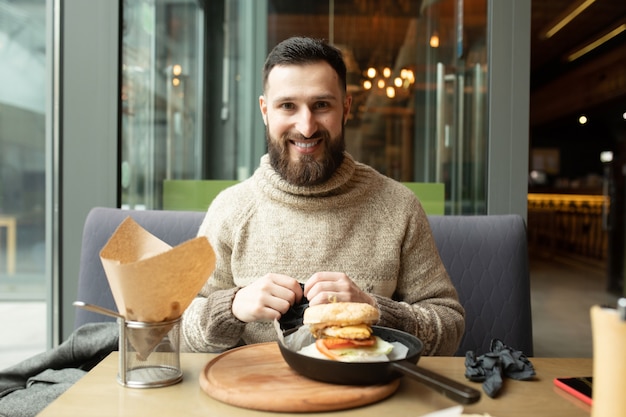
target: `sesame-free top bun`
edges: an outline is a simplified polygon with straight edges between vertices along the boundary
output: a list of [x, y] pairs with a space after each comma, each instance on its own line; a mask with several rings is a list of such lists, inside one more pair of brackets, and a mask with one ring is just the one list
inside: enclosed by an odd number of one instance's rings
[[376, 308], [366, 303], [344, 302], [334, 302], [336, 303], [321, 304], [309, 307], [304, 312], [303, 319], [303, 323], [313, 325], [318, 324], [322, 324], [326, 326], [346, 326], [362, 324], [375, 324], [379, 319], [379, 313]]

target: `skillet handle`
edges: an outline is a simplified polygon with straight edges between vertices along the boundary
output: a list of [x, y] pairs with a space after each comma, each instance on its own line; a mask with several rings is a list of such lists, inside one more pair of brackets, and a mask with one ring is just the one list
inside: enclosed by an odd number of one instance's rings
[[477, 402], [481, 396], [481, 392], [475, 389], [451, 379], [420, 367], [408, 361], [396, 361], [389, 363], [401, 373], [414, 379], [426, 385], [444, 395], [462, 404], [471, 404]]

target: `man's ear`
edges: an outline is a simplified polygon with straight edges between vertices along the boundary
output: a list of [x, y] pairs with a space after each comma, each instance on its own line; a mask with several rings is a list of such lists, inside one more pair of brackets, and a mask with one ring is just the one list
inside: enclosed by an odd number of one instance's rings
[[347, 94], [344, 100], [343, 119], [344, 126], [347, 122], [350, 111], [352, 100], [352, 96]]
[[266, 124], [267, 126], [267, 103], [264, 96], [262, 94], [259, 98], [259, 103], [260, 109], [265, 126]]

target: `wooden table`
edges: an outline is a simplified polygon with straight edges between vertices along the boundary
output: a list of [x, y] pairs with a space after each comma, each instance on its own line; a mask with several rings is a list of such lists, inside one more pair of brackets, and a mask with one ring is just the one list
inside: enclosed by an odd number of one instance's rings
[[[204, 392], [199, 386], [199, 376], [208, 362], [216, 356], [212, 354], [181, 354], [181, 364], [185, 375], [182, 383], [163, 388], [141, 389], [125, 388], [117, 383], [118, 355], [115, 351], [72, 387], [40, 413], [39, 417], [61, 416], [67, 417], [88, 415], [94, 417], [139, 416], [218, 416], [222, 417], [265, 416], [277, 414], [235, 407], [215, 400]], [[536, 381], [521, 381], [505, 380], [503, 390], [498, 398], [492, 399], [483, 394], [479, 402], [465, 407], [465, 413], [487, 414], [494, 417], [536, 416], [563, 417], [590, 416], [590, 407], [553, 386], [553, 378], [559, 376], [586, 376], [592, 373], [592, 359], [548, 358], [531, 358], [537, 373]], [[354, 409], [333, 412], [315, 413], [316, 416], [389, 416], [398, 417], [405, 416], [418, 417], [426, 413], [456, 405], [453, 401], [404, 376], [398, 391], [389, 398], [374, 404]], [[443, 374], [458, 381], [467, 382], [464, 376], [464, 357], [422, 357], [418, 363], [421, 367]], [[302, 416], [303, 414], [280, 413], [281, 416]], [[469, 383], [480, 389], [480, 384]]]

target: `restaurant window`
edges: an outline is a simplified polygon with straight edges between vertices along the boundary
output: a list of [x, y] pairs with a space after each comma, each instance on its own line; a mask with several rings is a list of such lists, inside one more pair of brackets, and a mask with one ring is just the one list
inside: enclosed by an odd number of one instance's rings
[[34, 299], [43, 299], [46, 293], [45, 280], [45, 184], [46, 156], [45, 133], [46, 75], [46, 10], [45, 1], [28, 0], [0, 4], [0, 86], [0, 274], [1, 298]]
[[4, 315], [3, 328], [7, 333], [0, 344], [0, 350], [11, 345], [14, 336], [23, 341], [22, 329], [16, 320], [15, 314], [33, 318], [34, 327], [28, 329], [27, 341], [16, 351], [10, 347], [0, 360], [0, 368], [10, 365], [31, 355], [46, 350], [46, 307], [50, 272], [46, 257], [51, 250], [47, 240], [46, 194], [47, 162], [49, 156], [46, 145], [47, 51], [46, 0], [17, 0], [12, 2], [0, 1], [0, 278], [0, 301]]
[[487, 106], [487, 0], [337, 0], [321, 1], [263, 0], [185, 1], [146, 0], [124, 2], [122, 117], [122, 203], [132, 207], [161, 208], [163, 199], [162, 184], [167, 179], [245, 179], [253, 172], [265, 150], [264, 128], [258, 110], [258, 96], [262, 93], [261, 70], [267, 52], [285, 38], [296, 35], [324, 38], [342, 50], [348, 67], [348, 88], [353, 97], [352, 109], [346, 128], [346, 148], [358, 160], [399, 181], [410, 182], [436, 182], [445, 184], [446, 214], [486, 214]]

